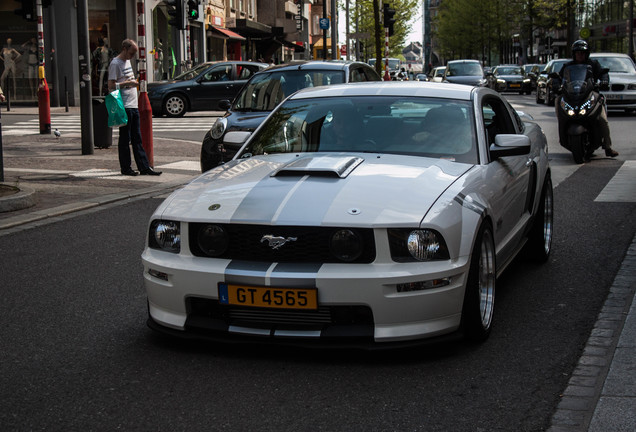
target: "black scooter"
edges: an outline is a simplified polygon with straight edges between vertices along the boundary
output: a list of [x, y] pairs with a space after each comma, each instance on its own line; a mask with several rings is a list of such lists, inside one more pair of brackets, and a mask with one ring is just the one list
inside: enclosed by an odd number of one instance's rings
[[[596, 125], [597, 118], [605, 108], [605, 99], [599, 92], [599, 87], [594, 81], [591, 68], [586, 64], [571, 64], [564, 67], [562, 71], [563, 80], [560, 89], [561, 98], [558, 104], [557, 112], [559, 123], [563, 122], [567, 130], [567, 142], [560, 144], [572, 152], [575, 163], [580, 164], [589, 160], [595, 150], [602, 146], [602, 137]], [[559, 74], [553, 73], [549, 75], [555, 79], [560, 79]], [[603, 73], [607, 73], [608, 69], [604, 69]]]

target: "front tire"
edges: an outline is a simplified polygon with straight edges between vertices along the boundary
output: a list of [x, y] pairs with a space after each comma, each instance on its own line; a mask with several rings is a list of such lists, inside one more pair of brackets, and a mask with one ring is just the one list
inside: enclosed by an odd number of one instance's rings
[[187, 106], [185, 98], [183, 96], [176, 94], [172, 94], [167, 97], [164, 101], [163, 108], [163, 112], [169, 117], [175, 118], [176, 117], [183, 117], [186, 112], [186, 108]]
[[493, 317], [495, 296], [496, 274], [495, 249], [492, 228], [488, 222], [484, 222], [479, 230], [472, 253], [462, 312], [461, 327], [465, 338], [474, 342], [481, 342], [487, 339], [491, 330]]
[[551, 250], [553, 234], [553, 189], [551, 180], [549, 173], [545, 180], [541, 194], [540, 203], [531, 229], [528, 238], [528, 242], [526, 245], [526, 250], [528, 258], [534, 261], [542, 263], [548, 260]]
[[539, 104], [543, 104], [544, 102], [544, 100], [540, 98], [540, 92], [538, 88], [537, 87], [536, 96], [536, 103]]
[[575, 163], [580, 164], [584, 163], [585, 153], [584, 155], [583, 141], [582, 136], [578, 135], [573, 136], [568, 136], [568, 139], [570, 147]]

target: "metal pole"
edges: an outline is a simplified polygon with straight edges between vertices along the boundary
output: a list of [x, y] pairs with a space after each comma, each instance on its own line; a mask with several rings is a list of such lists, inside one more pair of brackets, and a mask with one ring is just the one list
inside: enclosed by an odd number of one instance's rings
[[144, 0], [137, 2], [138, 43], [139, 53], [139, 65], [138, 63], [140, 92], [139, 97], [139, 108], [142, 142], [143, 147], [149, 160], [150, 166], [154, 167], [154, 149], [152, 129], [152, 110], [147, 92], [146, 45], [145, 20], [145, 9]]
[[339, 57], [339, 53], [337, 47], [338, 25], [337, 13], [338, 14], [336, 3], [336, 0], [331, 0], [331, 14], [332, 18], [331, 33], [331, 37], [332, 59], [337, 60]]
[[629, 13], [629, 55], [635, 61], [634, 44], [634, 34], [633, 30], [634, 24], [634, 0], [630, 0]]
[[350, 55], [350, 45], [349, 28], [350, 23], [349, 10], [349, 0], [346, 0], [346, 60], [350, 60], [351, 56]]
[[37, 94], [38, 92], [38, 105], [40, 134], [51, 134], [50, 106], [50, 97], [48, 85], [45, 76], [45, 61], [44, 38], [43, 23], [42, 8], [42, 4], [41, 0], [37, 0], [36, 5], [38, 40], [38, 72], [39, 84]]
[[0, 110], [0, 182], [4, 182], [4, 176], [3, 157], [3, 153], [2, 132], [2, 126], [1, 107]]
[[[327, 29], [323, 29], [323, 60], [327, 60]], [[327, 0], [322, 0], [323, 4], [323, 18], [327, 18], [327, 3], [326, 5]], [[333, 24], [333, 22], [330, 23]]]
[[80, 104], [81, 126], [81, 135], [82, 155], [90, 155], [94, 153], [93, 121], [92, 118], [92, 93], [91, 82], [90, 53], [88, 23], [88, 7], [87, 0], [77, 0], [78, 47], [78, 54], [80, 78]]

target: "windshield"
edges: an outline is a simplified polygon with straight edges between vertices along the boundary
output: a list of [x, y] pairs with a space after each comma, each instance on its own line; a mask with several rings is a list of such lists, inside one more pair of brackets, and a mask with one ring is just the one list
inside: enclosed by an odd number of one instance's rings
[[257, 74], [243, 87], [234, 104], [234, 109], [238, 111], [271, 111], [288, 96], [302, 88], [345, 83], [344, 70], [292, 70]]
[[202, 64], [193, 68], [182, 73], [174, 78], [176, 80], [189, 80], [193, 79], [203, 72], [205, 70], [210, 67], [210, 64]]
[[635, 69], [634, 64], [630, 59], [621, 57], [594, 57], [595, 60], [598, 60], [602, 68], [608, 68], [609, 72], [618, 73], [636, 73]]
[[495, 70], [494, 74], [497, 75], [524, 75], [523, 69], [520, 67], [497, 67]]
[[592, 75], [591, 71], [591, 67], [586, 64], [572, 64], [563, 69], [563, 83], [566, 93], [570, 95], [583, 95], [587, 93], [587, 91], [593, 87], [593, 80], [591, 80]]
[[446, 72], [446, 76], [483, 76], [483, 71], [481, 67], [478, 63], [474, 63], [464, 63], [448, 64]]
[[472, 110], [469, 102], [444, 99], [389, 96], [378, 97], [360, 96], [288, 100], [257, 131], [248, 145], [241, 153], [239, 158], [281, 153], [328, 152], [355, 152], [399, 154], [448, 159], [454, 161], [475, 164], [478, 160]]

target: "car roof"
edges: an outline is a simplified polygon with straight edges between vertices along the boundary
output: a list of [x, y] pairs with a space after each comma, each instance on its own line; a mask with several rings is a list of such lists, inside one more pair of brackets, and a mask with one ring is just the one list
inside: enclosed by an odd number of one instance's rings
[[456, 63], [476, 63], [480, 64], [481, 63], [477, 60], [469, 59], [464, 59], [460, 60], [452, 60], [447, 62], [447, 64]]
[[290, 99], [300, 99], [322, 97], [363, 96], [406, 96], [429, 97], [462, 100], [470, 101], [475, 91], [491, 91], [490, 89], [473, 87], [459, 84], [418, 82], [412, 81], [397, 82], [389, 81], [380, 81], [370, 82], [363, 82], [316, 87], [302, 89], [290, 97]]
[[612, 53], [604, 52], [602, 53], [592, 53], [591, 52], [590, 57], [617, 57], [630, 58], [629, 55], [622, 53]]
[[293, 61], [285, 64], [271, 66], [264, 71], [259, 72], [285, 71], [290, 70], [343, 70], [353, 65], [362, 65], [366, 67], [371, 67], [366, 63], [353, 61], [339, 60], [301, 60], [297, 61]]

